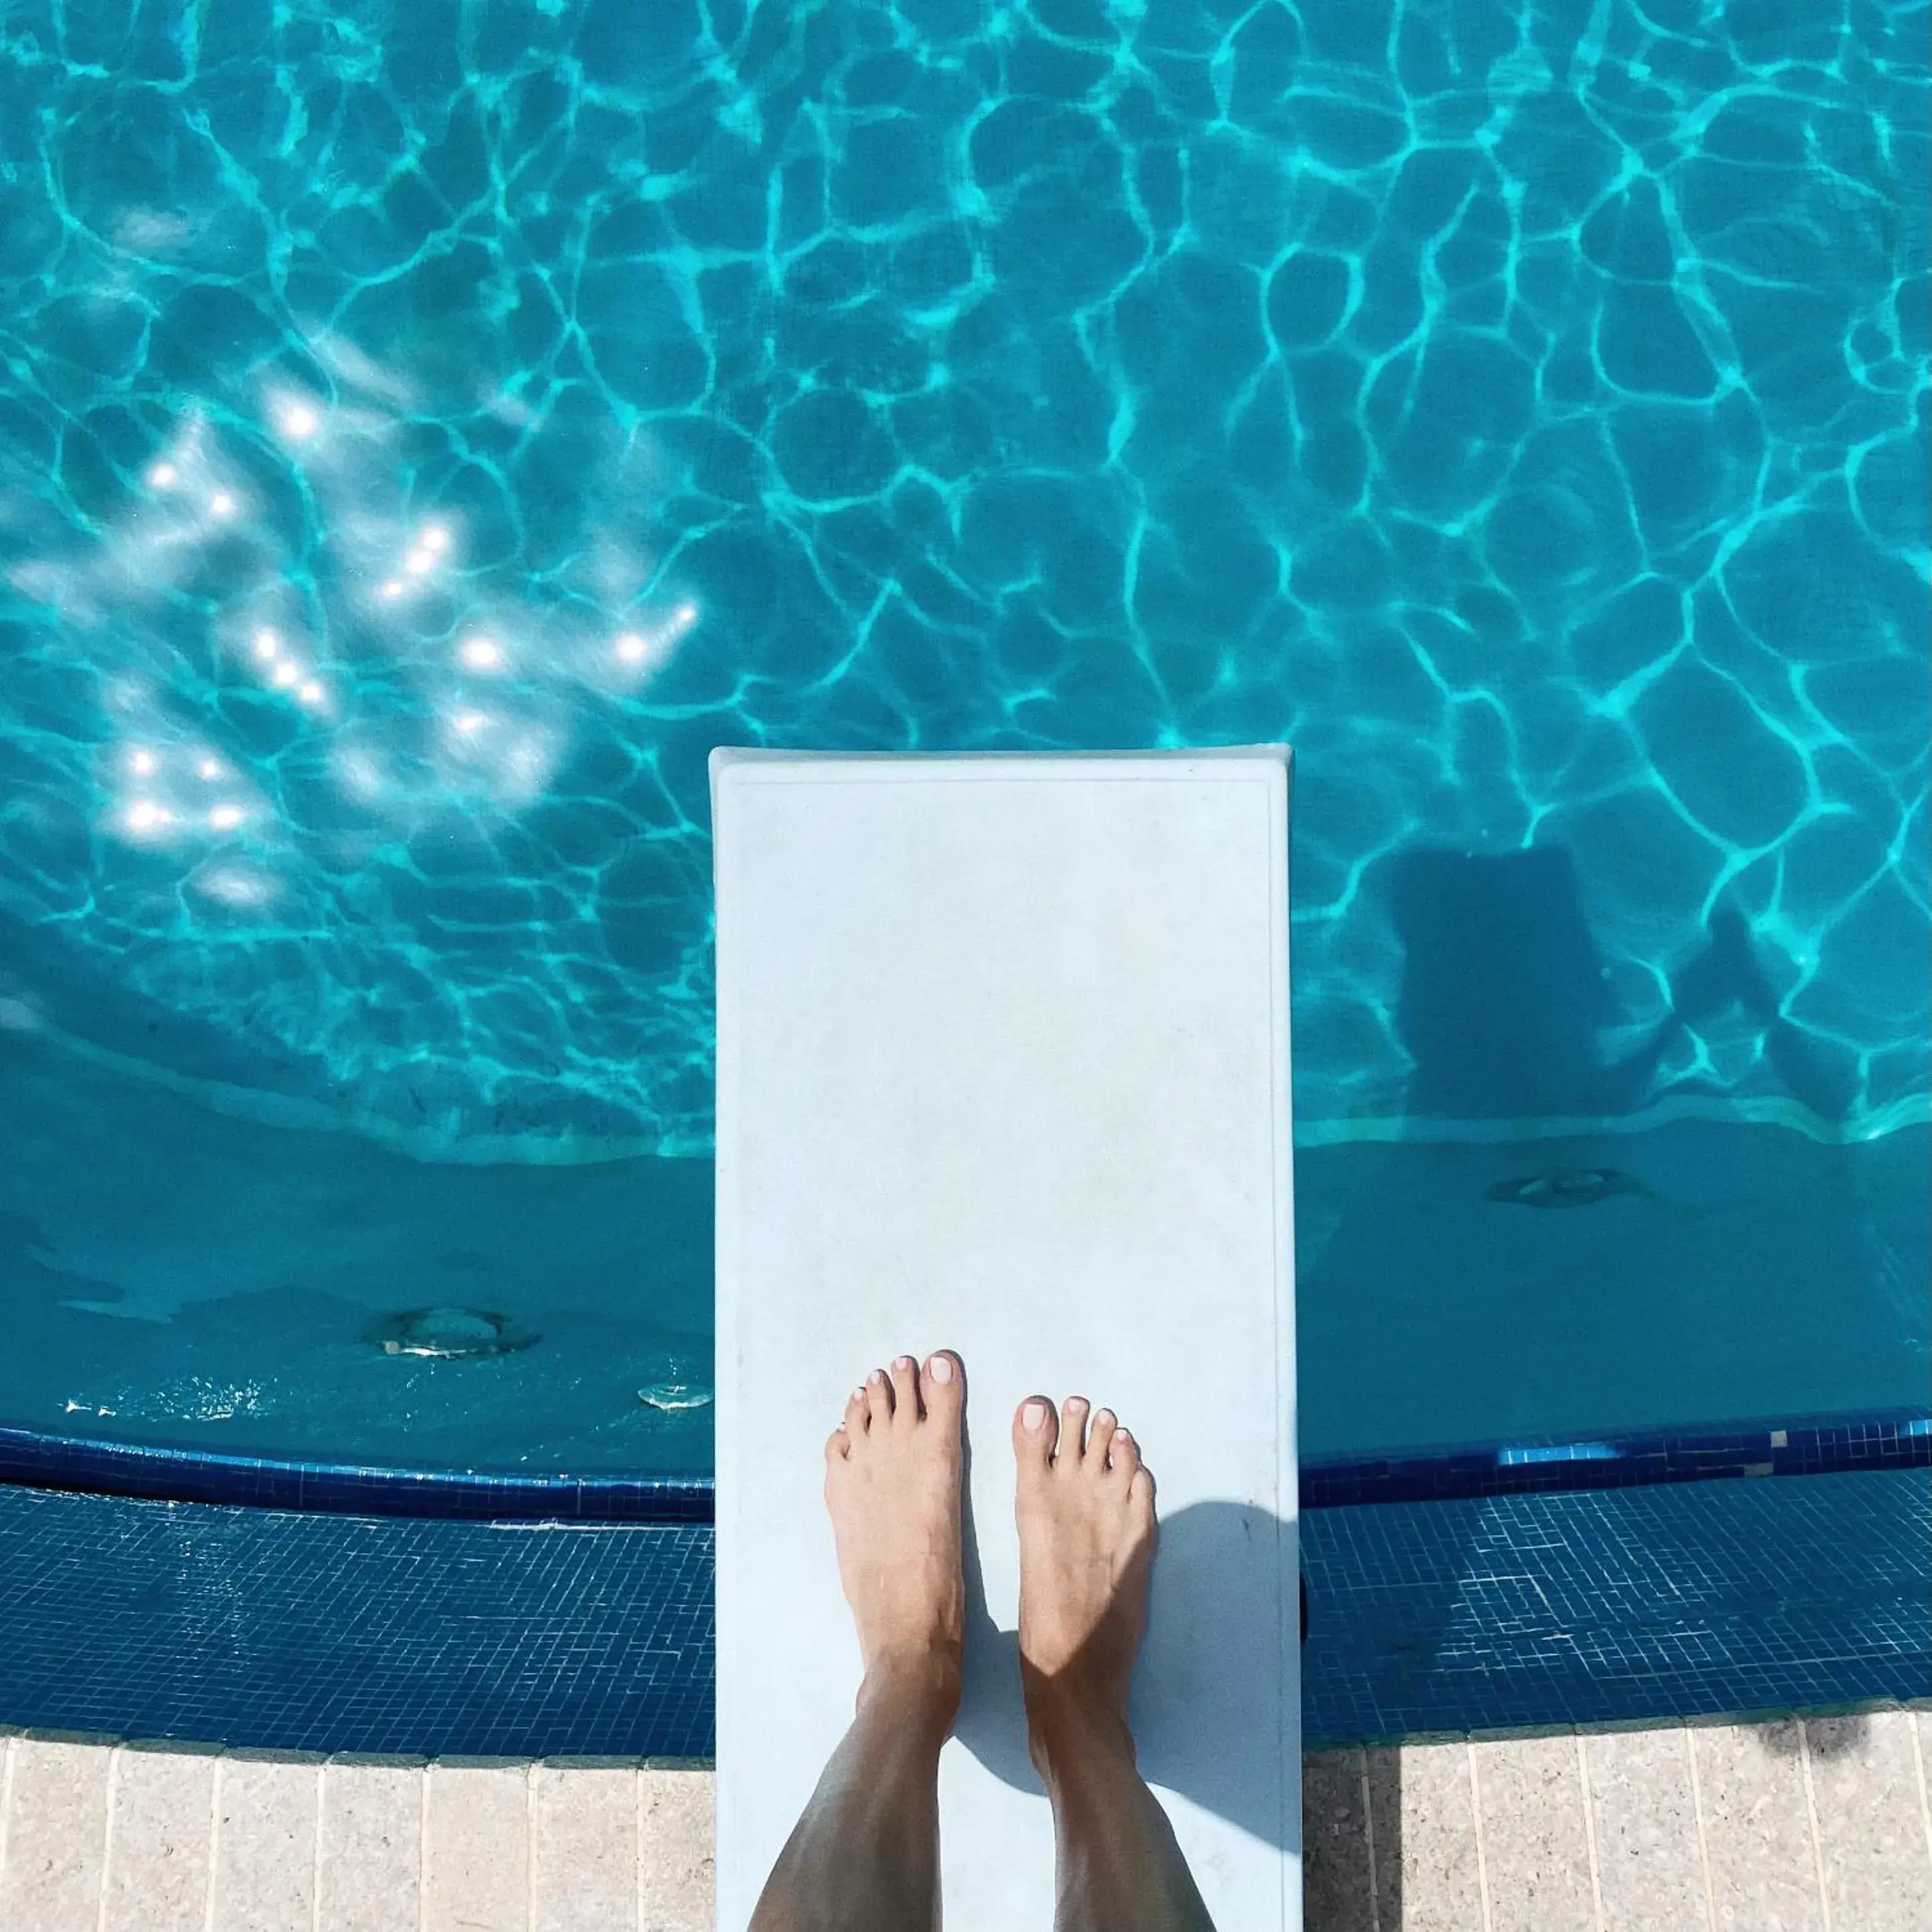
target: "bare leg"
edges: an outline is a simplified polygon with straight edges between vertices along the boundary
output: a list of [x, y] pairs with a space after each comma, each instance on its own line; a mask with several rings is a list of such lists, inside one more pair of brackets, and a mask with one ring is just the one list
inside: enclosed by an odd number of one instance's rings
[[1105, 1408], [1091, 1418], [1084, 1398], [1069, 1397], [1063, 1421], [1043, 1396], [1023, 1402], [1013, 1424], [1022, 1576], [1019, 1641], [1030, 1753], [1052, 1802], [1056, 1834], [1056, 1932], [1212, 1932], [1211, 1922], [1163, 1810], [1138, 1773], [1128, 1713], [1129, 1684], [1144, 1628], [1148, 1586], [1156, 1540], [1153, 1481], [1130, 1438]]
[[842, 1424], [826, 1443], [826, 1501], [833, 1524], [842, 1583], [855, 1618], [864, 1672], [854, 1718], [773, 1869], [751, 1921], [750, 1932], [932, 1932], [938, 1921], [938, 1758], [958, 1707], [964, 1616], [961, 1528], [962, 1367], [957, 1356], [944, 1352], [928, 1358], [922, 1371], [904, 1356], [853, 1393]]

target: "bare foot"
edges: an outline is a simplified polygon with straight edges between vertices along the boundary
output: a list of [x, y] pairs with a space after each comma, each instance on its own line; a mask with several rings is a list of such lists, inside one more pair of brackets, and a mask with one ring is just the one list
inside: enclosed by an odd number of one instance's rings
[[1016, 1506], [1021, 1559], [1020, 1653], [1033, 1754], [1045, 1776], [1059, 1726], [1070, 1719], [1081, 1730], [1099, 1722], [1124, 1740], [1127, 1737], [1129, 1684], [1145, 1624], [1148, 1585], [1156, 1540], [1153, 1481], [1132, 1439], [1106, 1408], [1089, 1418], [1086, 1400], [1070, 1396], [1060, 1417], [1045, 1397], [1030, 1397], [1019, 1407], [1012, 1428], [1018, 1471]]
[[826, 1442], [826, 1499], [832, 1521], [842, 1584], [855, 1618], [866, 1676], [859, 1702], [890, 1682], [915, 1685], [934, 1701], [949, 1726], [958, 1701], [964, 1615], [961, 1520], [964, 1373], [958, 1356], [942, 1351], [928, 1358], [922, 1371], [909, 1356], [896, 1358], [889, 1372], [876, 1370], [850, 1396], [843, 1420]]

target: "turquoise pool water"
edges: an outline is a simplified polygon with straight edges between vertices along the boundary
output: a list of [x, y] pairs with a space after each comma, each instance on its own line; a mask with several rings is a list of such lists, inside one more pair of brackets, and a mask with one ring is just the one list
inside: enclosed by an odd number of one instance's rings
[[[0, 1282], [34, 1340], [0, 1394], [4, 1420], [476, 1458], [702, 1459], [694, 1420], [635, 1397], [702, 1382], [711, 1011], [705, 754], [718, 742], [903, 749], [1293, 742], [1296, 1102], [1310, 1229], [1474, 1208], [1470, 1240], [1321, 1286], [1328, 1246], [1304, 1256], [1307, 1332], [1357, 1324], [1330, 1360], [1338, 1428], [1379, 1441], [1471, 1433], [1387, 1394], [1417, 1313], [1545, 1320], [1613, 1216], [1649, 1214], [1639, 1247], [1717, 1360], [1766, 1315], [1800, 1358], [1862, 1338], [1822, 1407], [1923, 1386], [1924, 1163], [1928, 1080], [1927, 18], [1924, 7], [1575, 4], [700, 5], [676, 0], [170, 8], [22, 0], [0, 22], [0, 1078], [22, 1151], [0, 1183]], [[1654, 1326], [1631, 1318], [1495, 1383], [1496, 1426], [1699, 1400], [1657, 1369]], [[548, 1340], [495, 1365], [376, 1362], [361, 1329], [384, 1308], [442, 1302], [505, 1309]], [[1765, 1288], [1740, 1258], [1774, 1226], [1772, 1173], [1858, 1256], [1836, 1300]], [[1484, 1189], [1582, 1164], [1640, 1183], [1544, 1216]], [[1711, 1414], [1800, 1400], [1798, 1384], [1733, 1369]], [[476, 1202], [535, 1190], [518, 1234], [475, 1235]]]

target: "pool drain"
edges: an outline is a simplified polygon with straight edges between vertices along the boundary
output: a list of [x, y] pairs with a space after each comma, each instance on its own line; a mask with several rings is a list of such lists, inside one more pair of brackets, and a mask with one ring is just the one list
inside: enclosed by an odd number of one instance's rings
[[710, 1388], [682, 1381], [668, 1381], [639, 1389], [637, 1394], [641, 1404], [662, 1413], [674, 1414], [710, 1406], [714, 1397]]
[[404, 1312], [386, 1319], [370, 1336], [386, 1354], [457, 1359], [499, 1355], [532, 1346], [539, 1338], [535, 1334], [518, 1328], [506, 1315], [460, 1307], [440, 1306]]

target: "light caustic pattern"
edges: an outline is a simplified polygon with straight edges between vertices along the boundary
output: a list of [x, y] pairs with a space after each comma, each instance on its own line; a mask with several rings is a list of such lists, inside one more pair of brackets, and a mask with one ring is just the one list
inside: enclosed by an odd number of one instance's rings
[[1923, 8], [1615, 0], [1560, 6], [902, 0], [898, 5], [374, 4], [178, 9], [24, 0], [0, 24], [0, 527], [8, 602], [0, 640], [0, 904], [10, 941], [0, 1014], [178, 1073], [296, 1099], [436, 1147], [699, 1150], [710, 1138], [706, 752], [718, 742], [890, 749], [1294, 742], [1298, 1108], [1314, 1131], [1506, 1115], [1630, 1114], [1677, 1094], [1867, 1130], [1924, 1108], [1927, 880], [1925, 22]]

